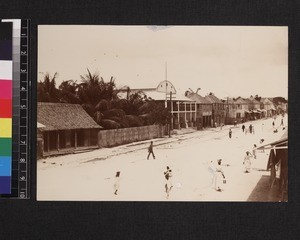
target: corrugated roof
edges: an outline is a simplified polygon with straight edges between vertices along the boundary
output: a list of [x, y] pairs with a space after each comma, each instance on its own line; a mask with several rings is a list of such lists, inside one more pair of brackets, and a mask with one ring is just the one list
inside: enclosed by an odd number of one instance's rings
[[37, 109], [37, 121], [46, 127], [40, 128], [41, 131], [62, 130], [78, 129], [103, 128], [95, 122], [86, 112], [81, 105], [77, 104], [55, 103], [45, 103], [39, 102]]
[[194, 93], [190, 93], [186, 96], [193, 101], [197, 102], [195, 103], [206, 104], [211, 104], [211, 102], [206, 99], [198, 94]]
[[243, 104], [247, 104], [249, 103], [242, 98], [240, 97], [236, 99], [236, 103]]
[[209, 101], [211, 103], [222, 103], [222, 101], [214, 95], [212, 94], [208, 94], [210, 95], [205, 96], [205, 99]]
[[257, 100], [253, 98], [252, 101], [254, 104], [259, 104], [261, 103]]
[[253, 102], [248, 98], [244, 98], [246, 99], [243, 99], [246, 103], [251, 104]]
[[[146, 89], [140, 88], [142, 89], [131, 89], [130, 92], [133, 93], [141, 92], [142, 93], [147, 97], [157, 101], [162, 101], [166, 100], [166, 94], [162, 92], [159, 92], [155, 89], [157, 88], [144, 88]], [[175, 101], [181, 101], [189, 102], [193, 101], [182, 94], [178, 93], [174, 94], [172, 94], [172, 100]], [[118, 93], [118, 96], [121, 98], [125, 98], [127, 97], [127, 93], [122, 91], [123, 92]], [[168, 100], [170, 99], [170, 95], [168, 93]]]
[[[150, 91], [144, 90], [141, 89], [145, 95], [149, 98], [159, 101], [166, 100], [166, 94], [161, 92], [154, 91]], [[180, 101], [191, 102], [192, 100], [182, 94], [176, 93], [177, 94], [172, 94], [172, 100], [175, 101]], [[167, 98], [168, 100], [170, 99], [170, 95], [169, 94]]]

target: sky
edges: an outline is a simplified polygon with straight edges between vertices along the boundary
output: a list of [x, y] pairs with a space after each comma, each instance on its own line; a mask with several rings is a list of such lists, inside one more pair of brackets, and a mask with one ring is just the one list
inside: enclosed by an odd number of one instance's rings
[[57, 72], [57, 85], [66, 80], [76, 80], [80, 83], [80, 75], [87, 74], [87, 67], [92, 73], [96, 72], [107, 81], [113, 76], [118, 87], [128, 86], [132, 88], [156, 88], [161, 81], [166, 79], [173, 83], [178, 93], [183, 93], [189, 88], [195, 91], [200, 88], [199, 94], [204, 96], [212, 91], [219, 98], [258, 95], [264, 97], [288, 96], [288, 27], [240, 26], [120, 26], [74, 25], [39, 25], [38, 30], [38, 80], [43, 79], [43, 74], [48, 73], [53, 76]]

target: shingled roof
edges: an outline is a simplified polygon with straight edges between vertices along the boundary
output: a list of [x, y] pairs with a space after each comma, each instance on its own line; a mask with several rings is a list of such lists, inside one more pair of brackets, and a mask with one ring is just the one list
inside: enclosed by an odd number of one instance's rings
[[37, 121], [41, 124], [45, 126], [39, 130], [43, 131], [60, 130], [83, 129], [89, 129], [93, 128], [98, 129], [103, 128], [95, 122], [84, 110], [81, 105], [77, 104], [55, 103], [45, 103], [39, 102], [37, 110]]

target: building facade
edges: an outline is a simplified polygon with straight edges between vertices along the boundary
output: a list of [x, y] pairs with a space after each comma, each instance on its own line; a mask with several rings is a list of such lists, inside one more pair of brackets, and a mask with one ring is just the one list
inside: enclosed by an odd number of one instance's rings
[[37, 114], [38, 128], [37, 133], [39, 158], [54, 155], [66, 154], [91, 149], [98, 148], [98, 135], [99, 131], [102, 127], [97, 124], [85, 111], [79, 104], [51, 103], [42, 103], [38, 103]]
[[196, 103], [196, 125], [201, 127], [202, 128], [212, 127], [213, 124], [212, 119], [212, 103], [197, 93], [187, 91], [186, 94], [186, 95], [188, 98]]
[[212, 105], [212, 126], [216, 127], [222, 125], [220, 124], [224, 125], [225, 123], [225, 106], [223, 102], [212, 93], [211, 93], [206, 96], [205, 95], [205, 99], [209, 101]]

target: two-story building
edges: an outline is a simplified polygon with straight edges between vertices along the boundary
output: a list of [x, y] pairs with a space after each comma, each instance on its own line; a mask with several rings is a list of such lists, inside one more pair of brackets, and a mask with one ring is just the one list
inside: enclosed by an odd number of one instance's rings
[[221, 101], [223, 102], [225, 109], [225, 124], [234, 124], [234, 123], [236, 120], [236, 105], [234, 99], [232, 98], [227, 97], [227, 98]]
[[197, 93], [186, 91], [185, 95], [191, 100], [194, 102], [196, 102], [196, 125], [199, 126], [206, 128], [207, 127], [212, 127], [212, 106], [211, 102], [210, 102], [203, 97]]
[[[155, 100], [157, 102], [161, 102], [170, 112], [172, 116], [171, 123], [171, 129], [187, 128], [195, 126], [196, 120], [196, 103], [192, 100], [187, 97], [183, 94], [177, 93], [172, 94], [172, 95], [157, 91], [157, 88], [140, 88], [136, 89], [130, 89], [130, 93], [140, 93], [143, 97]], [[119, 92], [119, 97], [124, 98], [126, 97], [126, 90]]]
[[252, 96], [250, 96], [249, 100], [251, 101], [247, 101], [250, 103], [250, 108], [249, 108], [251, 115], [251, 120], [253, 120], [261, 118], [262, 114], [261, 107], [261, 103]]
[[236, 120], [237, 122], [241, 122], [245, 121], [246, 117], [246, 114], [249, 113], [250, 113], [249, 110], [249, 103], [242, 98], [241, 97], [237, 97], [239, 98], [235, 99], [236, 113]]
[[275, 112], [276, 112], [276, 109], [272, 101], [268, 98], [261, 98], [260, 101], [261, 105], [260, 106], [263, 113], [263, 117], [272, 117]]
[[222, 125], [220, 124], [225, 124], [225, 106], [223, 102], [212, 93], [210, 93], [204, 97], [208, 101], [212, 104], [212, 118], [213, 126], [216, 127]]

